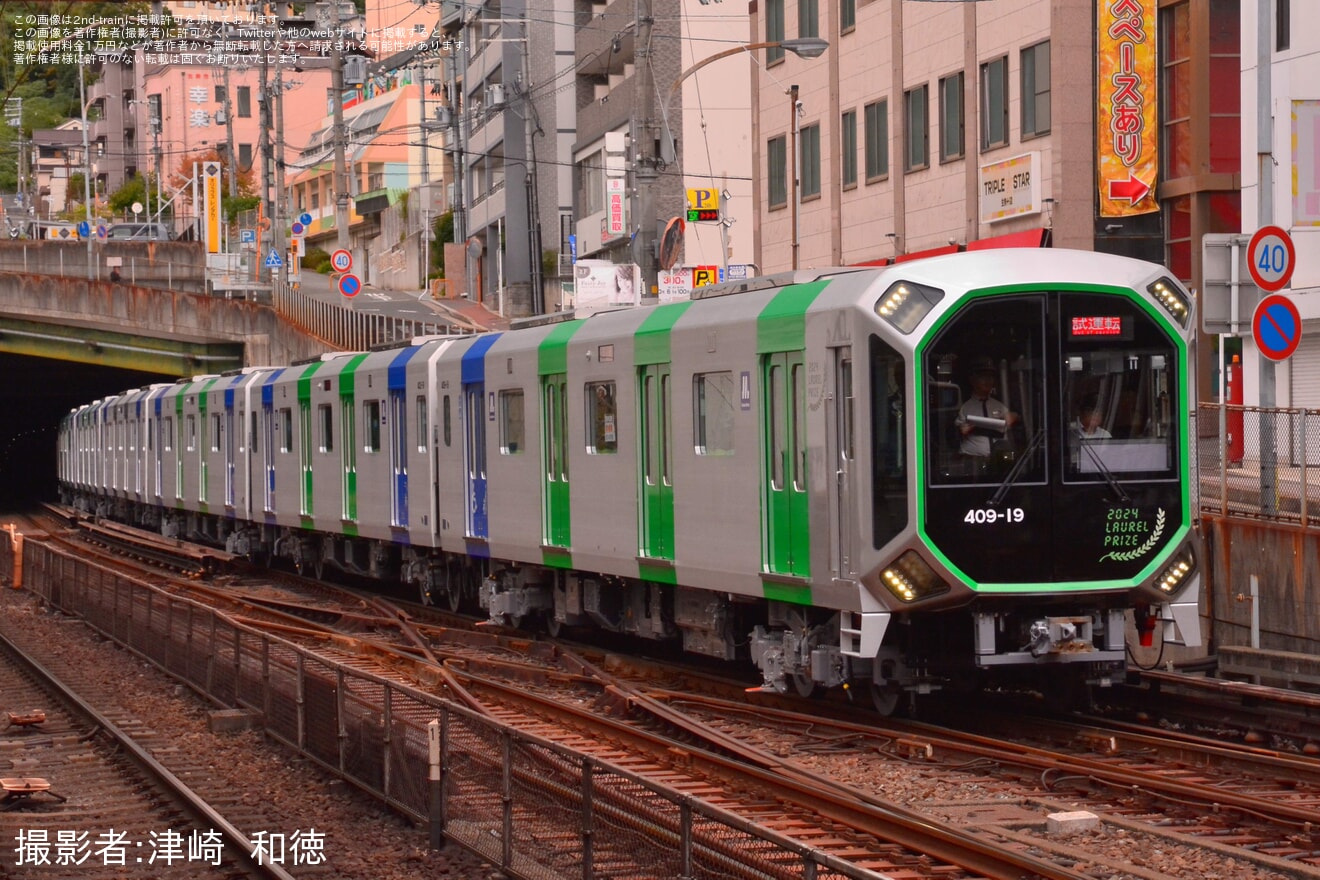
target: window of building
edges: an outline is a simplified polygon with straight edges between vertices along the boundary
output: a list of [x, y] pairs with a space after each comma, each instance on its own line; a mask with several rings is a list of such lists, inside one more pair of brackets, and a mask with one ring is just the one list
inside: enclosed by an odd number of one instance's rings
[[819, 37], [819, 27], [818, 0], [798, 0], [798, 37]]
[[251, 86], [239, 85], [236, 90], [236, 101], [237, 105], [236, 114], [239, 118], [251, 118]]
[[737, 404], [735, 399], [736, 389], [733, 373], [728, 371], [694, 375], [694, 447], [697, 455], [721, 456], [734, 454], [734, 415]]
[[[785, 37], [785, 0], [766, 0], [765, 24], [765, 41], [782, 41]], [[786, 51], [781, 48], [771, 48], [766, 50], [766, 60], [768, 64], [783, 60]]]
[[216, 103], [221, 104], [224, 102], [226, 97], [223, 85], [218, 84], [214, 86], [214, 99]]
[[964, 157], [964, 74], [960, 71], [940, 80], [940, 110], [941, 114], [940, 137], [940, 160], [944, 162]]
[[1290, 20], [1291, 0], [1276, 0], [1275, 24], [1276, 32], [1275, 47], [1276, 51], [1284, 51], [1290, 49]]
[[819, 196], [821, 191], [821, 171], [820, 126], [816, 124], [801, 129], [799, 133], [800, 153], [800, 193], [803, 198]]
[[603, 150], [598, 150], [578, 163], [578, 178], [580, 183], [579, 202], [581, 214], [585, 216], [603, 211], [605, 206], [604, 201], [605, 175]]
[[332, 410], [330, 404], [319, 404], [318, 409], [319, 445], [320, 452], [324, 453], [333, 452], [333, 431]]
[[1045, 41], [1022, 50], [1021, 66], [1021, 137], [1026, 138], [1045, 134], [1050, 131], [1051, 121], [1050, 96], [1050, 43]]
[[593, 382], [585, 385], [588, 443], [587, 450], [589, 454], [613, 454], [617, 452], [618, 442], [618, 431], [616, 401], [616, 387], [614, 382]]
[[785, 135], [769, 139], [767, 146], [767, 169], [768, 203], [771, 208], [787, 205], [787, 143]]
[[929, 104], [928, 85], [924, 84], [904, 92], [906, 129], [905, 152], [905, 171], [921, 170], [929, 166]]
[[857, 154], [858, 150], [857, 135], [857, 122], [855, 110], [850, 110], [842, 114], [840, 131], [841, 137], [841, 181], [844, 188], [856, 187], [857, 182]]
[[868, 182], [888, 176], [889, 142], [887, 107], [887, 99], [864, 106], [865, 175]]
[[525, 450], [524, 435], [525, 431], [524, 412], [524, 392], [520, 390], [506, 390], [500, 392], [500, 445], [501, 453], [507, 455], [521, 454]]
[[1006, 145], [1009, 137], [1008, 122], [1008, 66], [1006, 56], [983, 63], [980, 68], [981, 80], [981, 146], [983, 150]]
[[363, 406], [364, 420], [364, 451], [368, 453], [374, 453], [381, 450], [381, 409], [379, 400], [365, 401]]
[[841, 33], [846, 33], [854, 29], [856, 25], [856, 0], [840, 0], [840, 29]]
[[253, 148], [252, 144], [239, 143], [237, 148], [238, 158], [238, 166], [241, 171], [248, 171], [252, 166]]

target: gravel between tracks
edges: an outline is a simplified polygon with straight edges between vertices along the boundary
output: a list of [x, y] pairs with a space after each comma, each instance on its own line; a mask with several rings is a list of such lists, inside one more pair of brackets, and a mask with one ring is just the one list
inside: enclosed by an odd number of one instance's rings
[[[503, 876], [491, 866], [451, 843], [441, 853], [428, 850], [426, 829], [415, 828], [379, 804], [255, 732], [218, 735], [207, 730], [207, 706], [189, 690], [138, 657], [109, 643], [84, 625], [40, 607], [28, 593], [0, 589], [0, 631], [38, 643], [65, 664], [79, 669], [84, 681], [65, 681], [76, 689], [118, 692], [120, 704], [157, 731], [175, 731], [178, 761], [207, 767], [248, 804], [266, 803], [263, 812], [270, 817], [270, 827], [244, 830], [287, 834], [313, 828], [324, 833], [324, 866], [284, 866], [296, 876], [402, 880], [406, 878], [482, 878]], [[95, 865], [88, 872], [88, 877], [137, 877], [120, 869]], [[0, 877], [12, 863], [14, 841], [0, 842]], [[160, 757], [168, 767], [172, 758]]]

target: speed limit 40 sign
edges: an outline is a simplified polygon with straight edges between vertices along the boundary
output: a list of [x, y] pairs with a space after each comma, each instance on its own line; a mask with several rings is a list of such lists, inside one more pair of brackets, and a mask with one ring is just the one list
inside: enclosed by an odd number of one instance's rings
[[1277, 291], [1288, 285], [1295, 267], [1296, 259], [1294, 244], [1288, 232], [1280, 227], [1271, 225], [1260, 228], [1251, 238], [1248, 248], [1248, 267], [1253, 280], [1260, 289], [1269, 292]]
[[352, 255], [350, 251], [346, 249], [337, 249], [331, 255], [331, 263], [334, 270], [338, 272], [348, 272], [352, 266]]

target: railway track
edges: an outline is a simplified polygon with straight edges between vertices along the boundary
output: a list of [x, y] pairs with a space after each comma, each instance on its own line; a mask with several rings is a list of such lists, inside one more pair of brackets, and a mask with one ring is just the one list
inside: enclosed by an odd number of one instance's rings
[[[873, 714], [860, 724], [843, 720], [847, 707], [824, 703], [817, 715], [778, 714], [769, 695], [721, 701], [679, 689], [684, 675], [665, 668], [667, 691], [637, 686], [542, 641], [462, 628], [452, 619], [329, 588], [293, 595], [274, 589], [263, 603], [241, 598], [244, 607], [277, 608], [300, 624], [283, 624], [288, 635], [339, 653], [339, 661], [376, 676], [386, 673], [425, 683], [537, 741], [556, 742], [682, 792], [701, 792], [703, 802], [798, 841], [801, 847], [890, 876], [1084, 877], [1087, 849], [1026, 830], [1051, 810], [1090, 807], [1116, 827], [1157, 836], [1171, 847], [1251, 864], [1265, 876], [1320, 877], [1310, 821], [1319, 804], [1305, 763], [1244, 769], [1230, 749], [1213, 758], [1208, 747], [1184, 741], [1174, 753], [1104, 729], [1051, 734], [1053, 741], [1039, 748], [1002, 741], [1028, 739], [1021, 727], [981, 739], [921, 725], [880, 729]], [[895, 761], [995, 791], [999, 803], [948, 810], [948, 822], [932, 822], [932, 811], [897, 809], [885, 790], [865, 783], [891, 776]], [[610, 853], [603, 843], [599, 853], [624, 875], [627, 853]], [[968, 762], [982, 762], [997, 769], [966, 779]], [[340, 624], [355, 629], [351, 651], [341, 641]], [[828, 743], [803, 762], [804, 743]], [[856, 780], [859, 753], [873, 769]], [[463, 756], [473, 767], [488, 759], [474, 752]], [[705, 677], [692, 690], [720, 690]], [[550, 782], [522, 779], [529, 789]], [[643, 668], [635, 678], [657, 678]], [[323, 618], [310, 621], [310, 608]]]
[[0, 636], [0, 689], [4, 702], [0, 742], [0, 775], [4, 775], [0, 815], [0, 834], [9, 841], [6, 876], [47, 880], [85, 877], [99, 867], [130, 866], [134, 876], [194, 878], [201, 873], [222, 877], [286, 880], [292, 876], [277, 864], [264, 864], [253, 841], [239, 830], [251, 816], [219, 811], [214, 802], [190, 787], [153, 757], [152, 750], [163, 746], [167, 738], [151, 733], [134, 718], [113, 718], [97, 711], [92, 704], [110, 702], [111, 694], [74, 694], [54, 672], [28, 659], [20, 645]]

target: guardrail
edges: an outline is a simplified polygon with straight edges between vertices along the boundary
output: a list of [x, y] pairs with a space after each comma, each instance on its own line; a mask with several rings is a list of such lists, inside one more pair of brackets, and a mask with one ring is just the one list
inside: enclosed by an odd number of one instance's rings
[[1199, 405], [1196, 415], [1201, 431], [1193, 430], [1193, 463], [1200, 509], [1204, 512], [1295, 524], [1305, 528], [1320, 526], [1320, 410], [1296, 408], [1271, 408], [1209, 403]]
[[406, 319], [375, 313], [365, 313], [310, 297], [281, 283], [275, 285], [272, 294], [272, 305], [281, 317], [336, 349], [348, 351], [362, 351], [381, 344], [406, 341], [418, 336], [435, 335], [451, 335], [465, 332], [460, 328], [443, 321]]
[[[874, 880], [881, 876], [749, 822], [733, 814], [618, 767], [500, 723], [456, 703], [318, 655], [289, 642], [236, 623], [214, 610], [33, 539], [23, 543], [28, 589], [66, 613], [84, 618], [91, 626], [223, 706], [257, 712], [267, 733], [420, 823], [437, 822], [445, 835], [518, 878], [579, 877], [588, 880], [609, 875], [600, 864], [646, 865], [649, 875], [660, 877], [735, 877], [751, 880], [782, 880], [785, 876]], [[429, 780], [429, 724], [438, 721], [440, 768], [438, 798]], [[0, 532], [0, 572], [14, 547]]]

